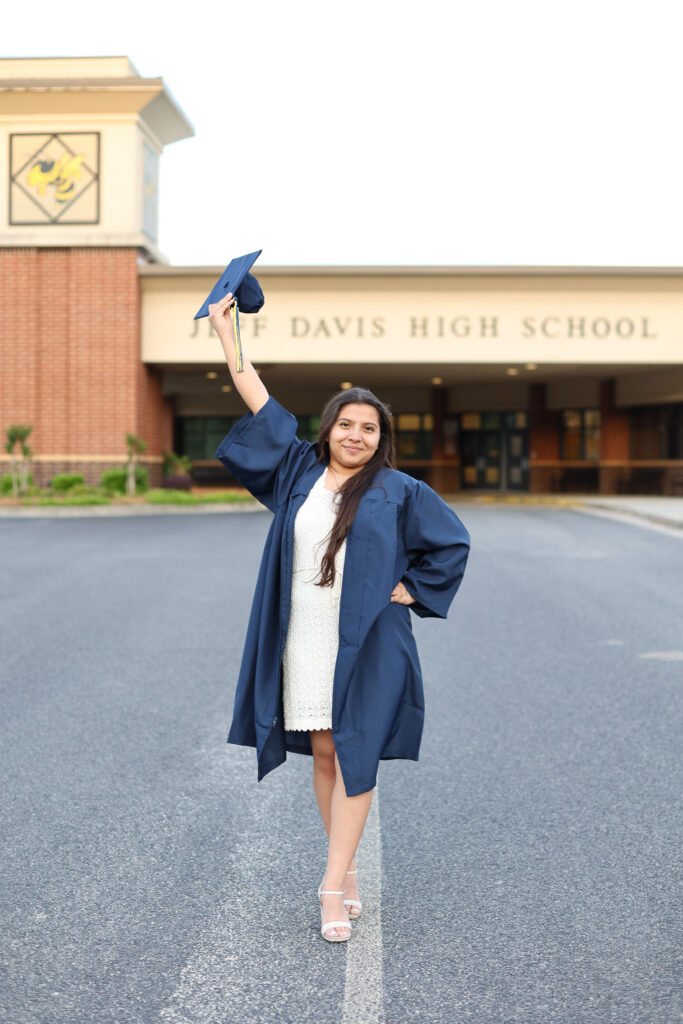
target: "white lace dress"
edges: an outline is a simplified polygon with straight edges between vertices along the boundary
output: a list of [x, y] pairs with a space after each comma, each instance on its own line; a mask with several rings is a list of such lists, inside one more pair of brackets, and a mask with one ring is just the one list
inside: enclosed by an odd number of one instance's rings
[[312, 488], [297, 514], [294, 525], [293, 563], [290, 617], [283, 659], [283, 692], [284, 724], [285, 730], [314, 730], [331, 728], [333, 679], [338, 649], [339, 612], [343, 570], [346, 548], [346, 539], [335, 556], [335, 581], [332, 587], [315, 585], [336, 515], [338, 497], [336, 492], [325, 489], [327, 468]]

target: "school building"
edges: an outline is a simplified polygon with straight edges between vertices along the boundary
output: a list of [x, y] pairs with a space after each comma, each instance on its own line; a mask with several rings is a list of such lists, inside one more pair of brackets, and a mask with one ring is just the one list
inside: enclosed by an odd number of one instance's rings
[[[315, 438], [320, 410], [329, 395], [350, 384], [367, 386], [392, 405], [398, 466], [442, 491], [683, 493], [683, 268], [473, 267], [274, 267], [258, 262], [254, 269], [267, 299], [260, 314], [241, 317], [244, 348], [274, 396], [298, 417], [301, 437]], [[95, 484], [104, 469], [126, 462], [125, 433], [143, 437], [151, 483], [160, 483], [163, 451], [190, 455], [196, 482], [222, 484], [230, 480], [212, 453], [245, 408], [231, 384], [220, 343], [207, 321], [192, 318], [223, 268], [170, 266], [158, 248], [157, 190], [160, 158], [165, 146], [193, 136], [192, 125], [160, 78], [141, 78], [127, 58], [0, 59], [0, 160], [7, 186], [0, 190], [1, 373], [0, 433], [13, 423], [30, 423], [35, 482], [46, 483], [56, 472], [79, 471]], [[8, 467], [8, 456], [0, 450], [0, 473]], [[257, 238], [252, 247], [267, 249], [267, 239]]]

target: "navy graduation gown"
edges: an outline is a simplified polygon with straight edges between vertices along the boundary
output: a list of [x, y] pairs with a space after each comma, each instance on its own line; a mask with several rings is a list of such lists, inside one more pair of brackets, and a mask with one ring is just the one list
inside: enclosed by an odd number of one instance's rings
[[[332, 733], [347, 794], [356, 795], [375, 788], [379, 759], [418, 759], [424, 716], [423, 683], [410, 615], [445, 618], [463, 577], [469, 551], [469, 533], [455, 513], [428, 485], [396, 470], [381, 467], [361, 500], [347, 539], [340, 604], [339, 645], [333, 685]], [[214, 453], [224, 466], [274, 514], [262, 555], [237, 685], [228, 743], [256, 746], [259, 780], [286, 760], [286, 751], [311, 754], [309, 732], [284, 730], [280, 670], [289, 620], [295, 515], [326, 466], [317, 460], [317, 446], [296, 437], [297, 420], [271, 396], [255, 415], [249, 411], [231, 430]], [[390, 601], [391, 592], [400, 580], [417, 602], [408, 606]]]

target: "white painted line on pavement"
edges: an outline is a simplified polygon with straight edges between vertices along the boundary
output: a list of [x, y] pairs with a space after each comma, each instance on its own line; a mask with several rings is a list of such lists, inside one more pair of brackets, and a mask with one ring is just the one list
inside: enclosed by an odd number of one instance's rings
[[384, 1020], [383, 1001], [381, 895], [382, 891], [382, 871], [381, 836], [379, 810], [379, 786], [375, 787], [370, 810], [358, 851], [359, 884], [363, 906], [361, 917], [353, 926], [353, 933], [347, 944], [347, 956], [342, 1024], [381, 1024]]
[[683, 661], [683, 651], [679, 650], [675, 650], [671, 651], [657, 651], [640, 653], [638, 656], [642, 659], [654, 659], [666, 661]]

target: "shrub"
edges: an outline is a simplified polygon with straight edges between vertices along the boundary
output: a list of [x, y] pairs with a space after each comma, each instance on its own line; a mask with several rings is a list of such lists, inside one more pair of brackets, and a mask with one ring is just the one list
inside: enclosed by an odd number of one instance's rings
[[169, 476], [162, 482], [161, 487], [163, 488], [176, 490], [189, 491], [192, 485], [192, 481], [190, 477], [185, 475], [176, 474], [176, 475]]
[[189, 475], [192, 464], [191, 458], [185, 455], [179, 455], [172, 452], [163, 452], [162, 474], [164, 478], [176, 475]]
[[[127, 471], [125, 467], [117, 467], [104, 471], [100, 480], [100, 487], [112, 492], [122, 494], [126, 494], [126, 485]], [[146, 491], [149, 485], [148, 480], [148, 473], [146, 468], [138, 465], [135, 470], [136, 491], [141, 492]]]
[[[12, 473], [2, 474], [0, 481], [0, 495], [5, 496], [11, 496], [13, 492], [12, 487]], [[34, 475], [29, 473], [27, 482], [28, 486], [34, 486]]]
[[65, 492], [70, 490], [77, 485], [84, 485], [84, 478], [82, 473], [62, 473], [54, 476], [51, 482], [51, 486], [54, 491], [61, 492]]

